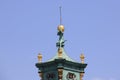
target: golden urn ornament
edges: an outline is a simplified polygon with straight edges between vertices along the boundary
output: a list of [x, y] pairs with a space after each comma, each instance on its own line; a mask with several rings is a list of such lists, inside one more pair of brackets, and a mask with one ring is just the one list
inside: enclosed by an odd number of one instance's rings
[[41, 63], [42, 61], [42, 54], [39, 53], [38, 56], [38, 62]]
[[85, 58], [84, 54], [82, 54], [80, 55], [81, 63], [84, 63], [84, 58]]

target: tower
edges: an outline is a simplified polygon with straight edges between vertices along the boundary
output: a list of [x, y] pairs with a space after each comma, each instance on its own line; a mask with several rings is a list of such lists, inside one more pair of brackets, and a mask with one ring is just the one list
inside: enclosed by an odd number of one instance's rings
[[64, 27], [65, 26], [61, 25], [61, 21], [60, 24], [58, 27], [58, 31], [57, 35], [59, 36], [59, 39], [57, 43], [56, 42], [56, 47], [58, 48], [56, 56], [55, 56], [51, 59], [46, 62], [42, 62], [42, 55], [40, 54], [38, 54], [38, 63], [36, 63], [36, 66], [38, 69], [39, 76], [41, 77], [41, 80], [83, 80], [84, 70], [86, 68], [87, 64], [85, 63], [84, 62], [84, 54], [82, 54], [80, 55], [81, 63], [76, 62], [66, 55], [68, 54], [65, 53], [64, 46], [65, 46], [64, 43], [65, 43], [64, 36]]

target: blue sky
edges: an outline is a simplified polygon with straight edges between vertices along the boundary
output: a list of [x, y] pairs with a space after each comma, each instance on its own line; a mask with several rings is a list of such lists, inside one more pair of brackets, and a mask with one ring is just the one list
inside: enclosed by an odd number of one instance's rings
[[118, 0], [0, 0], [0, 80], [39, 80], [39, 77], [37, 73], [37, 67], [36, 69], [35, 64], [37, 61], [37, 56], [40, 52], [43, 56], [43, 60], [44, 62], [51, 58], [55, 55], [57, 50], [56, 45], [57, 39], [58, 41], [57, 31], [57, 27], [59, 24], [59, 6], [62, 6], [62, 23], [64, 24], [65, 28], [65, 32], [64, 36], [67, 41], [65, 44], [65, 49], [67, 54], [73, 59], [79, 62], [80, 62], [79, 56], [83, 51], [86, 57], [85, 62], [89, 64], [85, 70], [86, 74], [85, 72], [84, 80], [120, 80], [120, 75], [119, 77], [120, 72], [119, 68], [120, 68], [120, 16], [120, 1]]

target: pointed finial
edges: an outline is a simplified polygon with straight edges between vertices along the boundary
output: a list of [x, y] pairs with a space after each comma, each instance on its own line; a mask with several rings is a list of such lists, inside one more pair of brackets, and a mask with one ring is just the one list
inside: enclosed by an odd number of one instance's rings
[[38, 62], [41, 63], [42, 61], [42, 54], [39, 53], [38, 56]]
[[83, 53], [80, 55], [81, 63], [83, 64], [84, 63], [84, 59], [85, 57]]

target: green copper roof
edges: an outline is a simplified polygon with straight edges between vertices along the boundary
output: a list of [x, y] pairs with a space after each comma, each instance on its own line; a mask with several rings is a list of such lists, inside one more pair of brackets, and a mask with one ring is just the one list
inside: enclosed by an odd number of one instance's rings
[[61, 59], [65, 59], [69, 61], [76, 62], [68, 56], [65, 52], [64, 48], [62, 48], [63, 53], [62, 51], [62, 57], [60, 58], [58, 55], [58, 53], [52, 58], [49, 60], [47, 61], [52, 61], [56, 59]]

